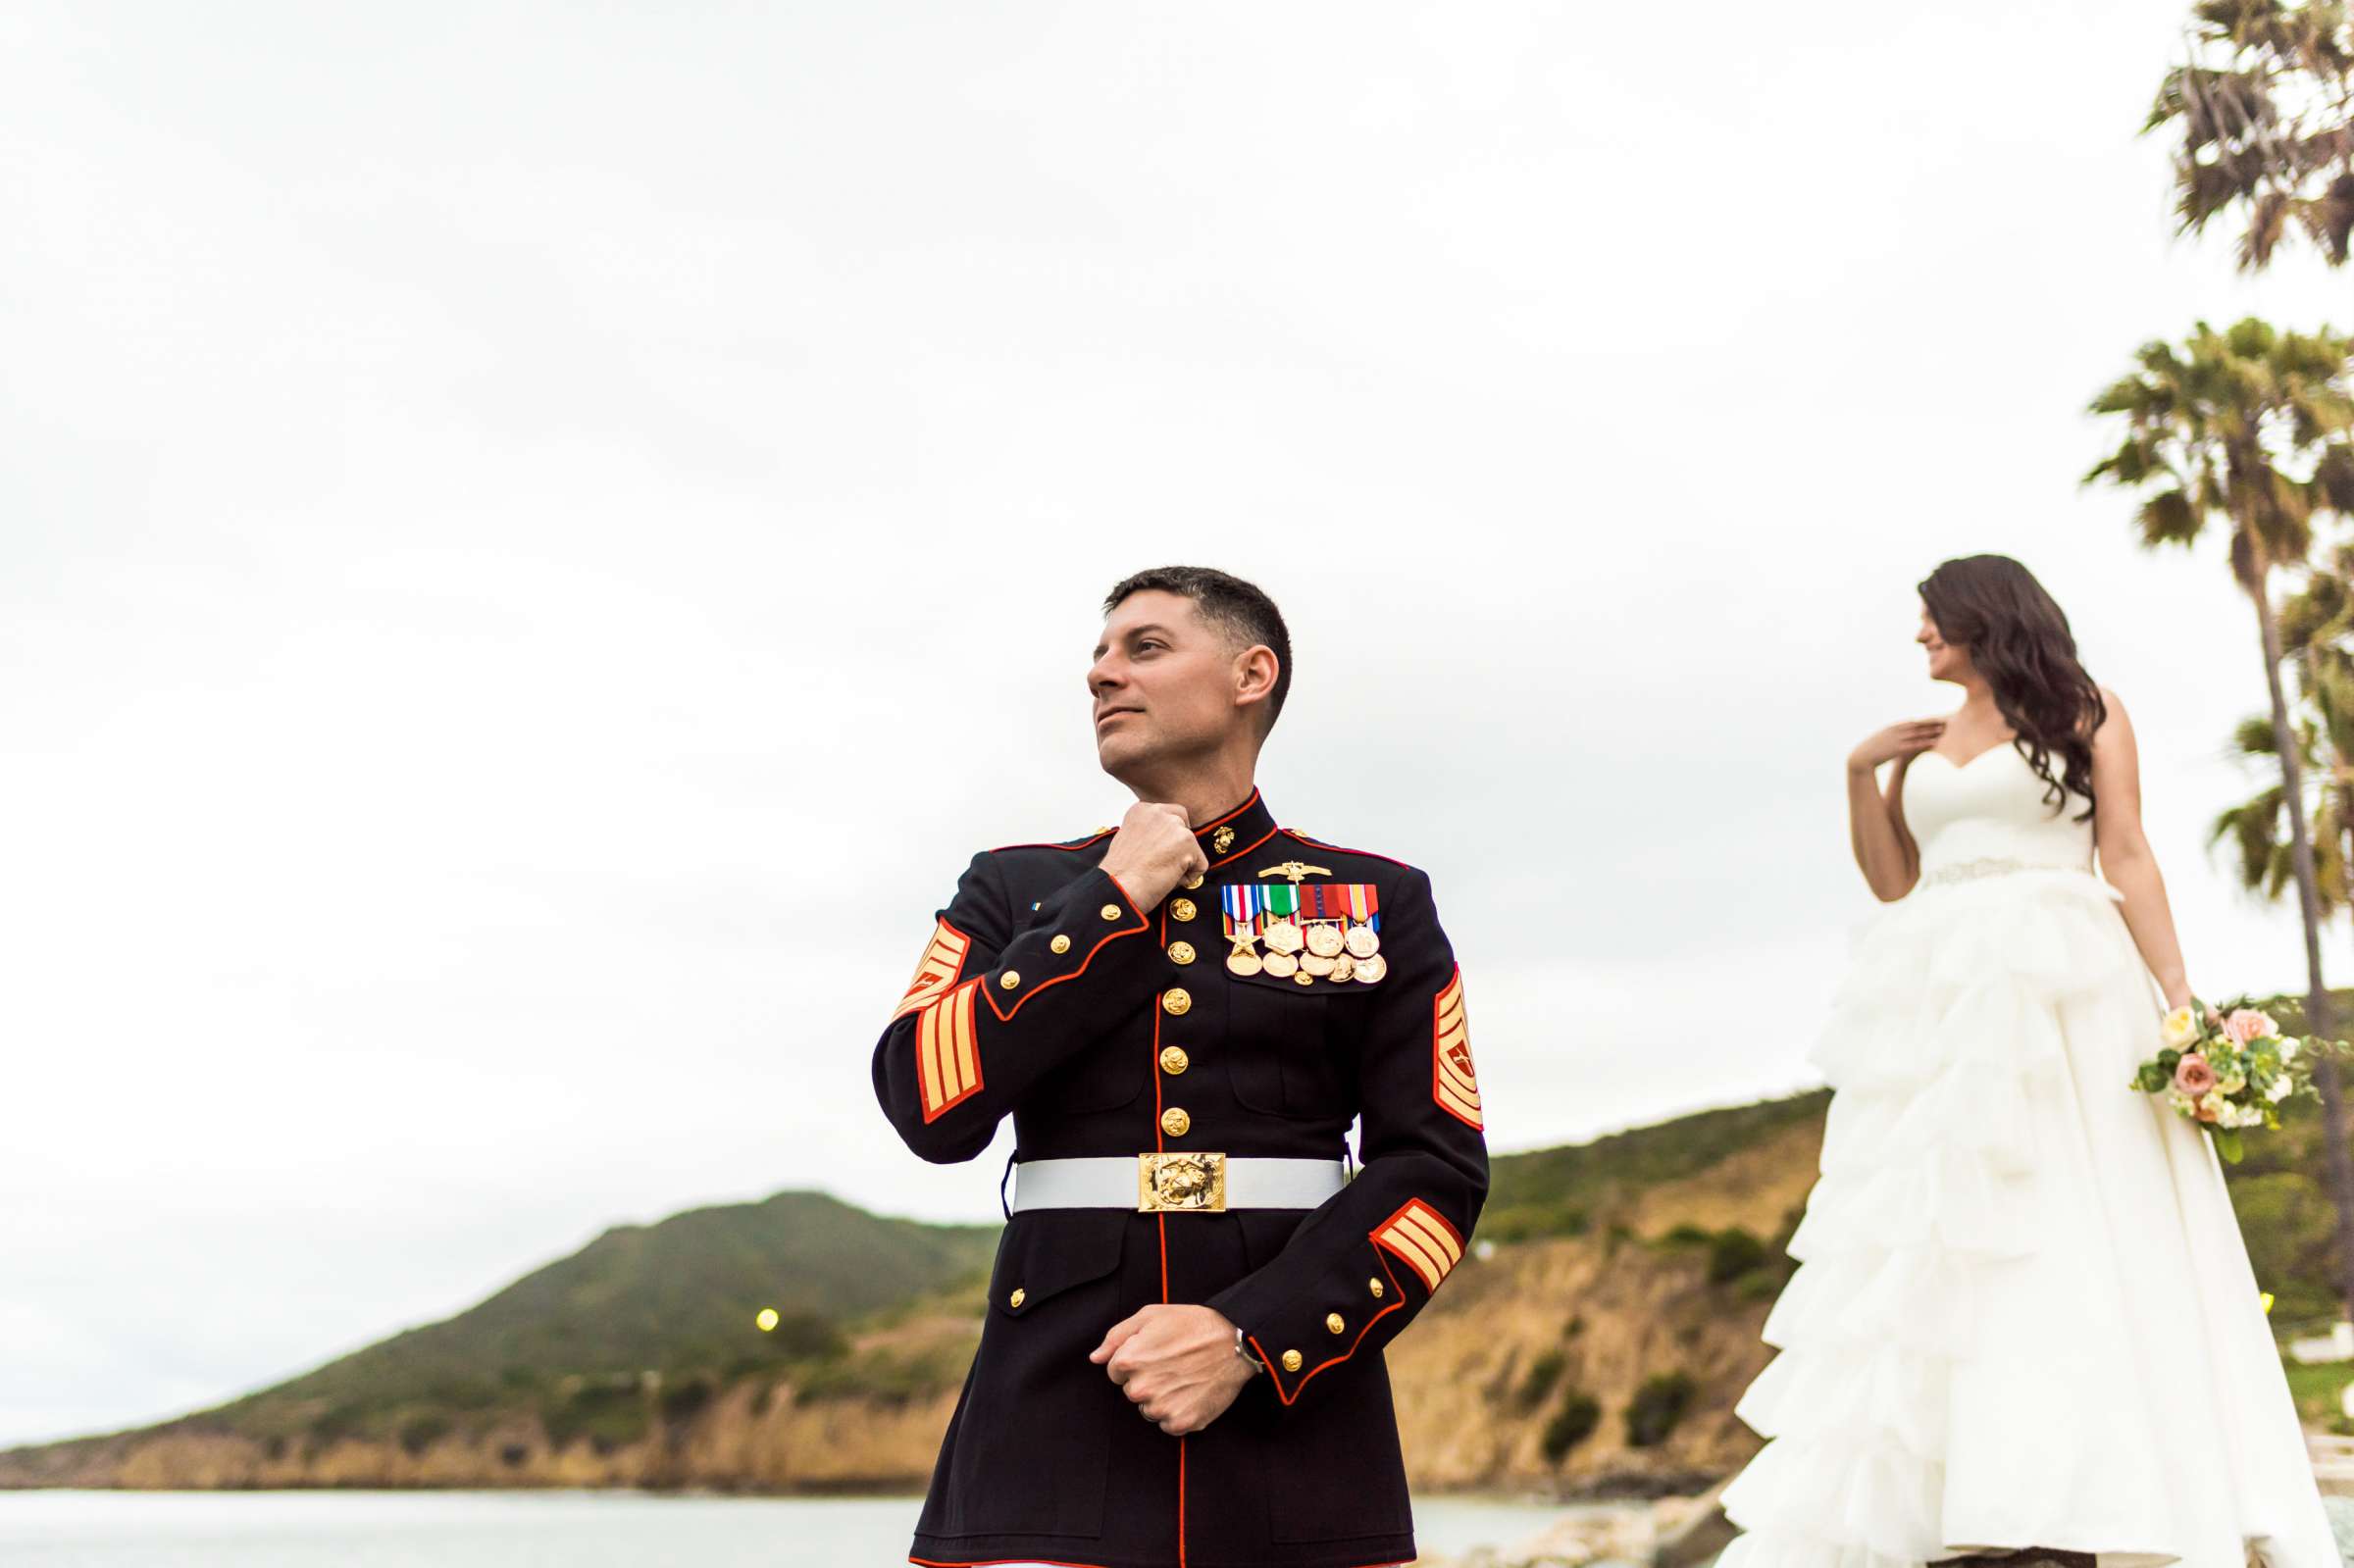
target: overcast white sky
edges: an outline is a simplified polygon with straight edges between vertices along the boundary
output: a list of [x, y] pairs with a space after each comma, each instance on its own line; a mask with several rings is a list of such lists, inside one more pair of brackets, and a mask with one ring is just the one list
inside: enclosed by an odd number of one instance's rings
[[873, 1039], [969, 852], [1113, 821], [1125, 797], [1095, 770], [1081, 680], [1103, 587], [1139, 565], [1207, 561], [1258, 579], [1292, 618], [1298, 683], [1262, 779], [1284, 821], [1427, 866], [1466, 970], [1495, 1147], [1524, 1148], [1793, 1087], [1850, 925], [1871, 907], [1845, 850], [1839, 759], [1870, 728], [1951, 705], [1919, 673], [1913, 583], [1946, 554], [2002, 549], [2038, 570], [2141, 728], [2151, 820], [2199, 985], [2296, 985], [2294, 925], [2244, 905], [2206, 860], [2203, 823], [2243, 785], [2220, 746], [2263, 695], [2251, 619], [2214, 557], [2137, 555], [2125, 498], [2074, 485], [2110, 438], [2079, 412], [2142, 340], [2250, 312], [2347, 326], [2354, 277], [2236, 278], [2224, 240], [2172, 242], [2162, 144], [2133, 135], [2179, 27], [2167, 4], [1694, 6], [1673, 34], [1611, 30], [1591, 6], [315, 6], [12, 3], [0, 24], [0, 1008], [9, 1130], [0, 1151], [0, 1442], [127, 1424], [210, 1402], [469, 1302], [611, 1224], [809, 1185], [888, 1212], [989, 1217], [1001, 1159], [925, 1167], [888, 1135], [866, 1082]]

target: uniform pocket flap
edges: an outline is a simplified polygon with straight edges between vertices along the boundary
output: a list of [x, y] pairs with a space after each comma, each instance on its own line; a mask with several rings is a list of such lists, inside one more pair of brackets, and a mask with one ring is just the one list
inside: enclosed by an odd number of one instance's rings
[[1103, 1278], [1120, 1265], [1129, 1210], [1040, 1210], [1014, 1216], [1001, 1239], [992, 1277], [991, 1303], [994, 1310], [1014, 1317], [1028, 1316], [1043, 1303], [1073, 1287]]

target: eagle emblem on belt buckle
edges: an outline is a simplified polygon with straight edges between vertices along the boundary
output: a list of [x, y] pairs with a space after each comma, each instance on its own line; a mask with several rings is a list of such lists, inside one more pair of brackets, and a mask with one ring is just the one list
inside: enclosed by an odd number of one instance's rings
[[1178, 1211], [1224, 1212], [1226, 1207], [1225, 1155], [1219, 1152], [1150, 1152], [1139, 1154], [1139, 1212], [1149, 1213]]

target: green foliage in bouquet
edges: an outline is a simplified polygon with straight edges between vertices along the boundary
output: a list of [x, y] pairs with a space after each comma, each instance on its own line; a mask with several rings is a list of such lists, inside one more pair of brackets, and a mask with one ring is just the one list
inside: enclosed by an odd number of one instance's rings
[[2274, 1019], [2243, 996], [2216, 1008], [2197, 1000], [2163, 1017], [2164, 1048], [2137, 1068], [2130, 1086], [2141, 1092], [2163, 1095], [2171, 1109], [2208, 1131], [2220, 1158], [2232, 1165], [2244, 1159], [2243, 1132], [2257, 1128], [2278, 1130], [2280, 1105], [2294, 1097], [2314, 1095], [2311, 1080], [2314, 1061], [2324, 1052], [2344, 1056], [2347, 1043], [2284, 1036]]

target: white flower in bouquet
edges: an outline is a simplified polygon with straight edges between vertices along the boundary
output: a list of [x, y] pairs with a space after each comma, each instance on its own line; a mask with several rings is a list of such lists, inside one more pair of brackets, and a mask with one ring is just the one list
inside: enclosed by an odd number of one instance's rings
[[2220, 1091], [2210, 1090], [2196, 1102], [2196, 1115], [2201, 1120], [2225, 1126], [2224, 1117], [2232, 1109]]
[[2162, 1024], [2162, 1037], [2167, 1045], [2180, 1049], [2194, 1044], [2200, 1038], [2200, 1027], [2195, 1007], [2185, 1005], [2166, 1014]]
[[2283, 1037], [2278, 1048], [2281, 1061], [2285, 1063], [2295, 1060], [2300, 1048], [2300, 1041], [2292, 1037]]
[[2284, 1073], [2277, 1077], [2265, 1092], [2266, 1099], [2274, 1103], [2281, 1102], [2293, 1092], [2295, 1086], [2293, 1080]]
[[2177, 1090], [2168, 1090], [2167, 1097], [2170, 1108], [2178, 1114], [2187, 1118], [2195, 1118], [2197, 1109], [2196, 1102], [2187, 1095]]

